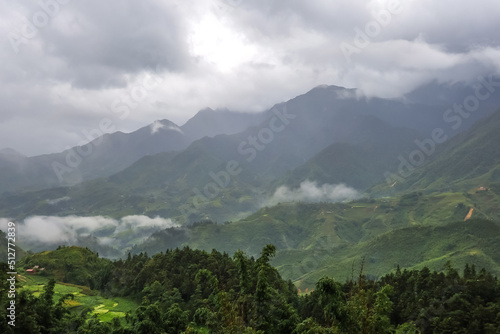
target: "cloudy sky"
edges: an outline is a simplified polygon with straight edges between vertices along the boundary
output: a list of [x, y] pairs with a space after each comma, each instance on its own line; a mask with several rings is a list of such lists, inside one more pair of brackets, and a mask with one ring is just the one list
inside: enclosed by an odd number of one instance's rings
[[479, 74], [500, 72], [500, 2], [496, 0], [467, 1], [459, 0], [405, 0], [400, 3], [390, 0], [191, 0], [136, 1], [132, 0], [44, 0], [39, 1], [1, 1], [0, 6], [0, 148], [11, 147], [27, 155], [56, 152], [82, 142], [84, 131], [98, 129], [102, 118], [112, 120], [113, 129], [128, 132], [159, 119], [168, 119], [180, 125], [204, 107], [225, 107], [239, 111], [260, 111], [305, 92], [317, 85], [328, 84], [360, 88], [368, 95], [396, 97], [432, 80], [443, 82], [472, 81]]

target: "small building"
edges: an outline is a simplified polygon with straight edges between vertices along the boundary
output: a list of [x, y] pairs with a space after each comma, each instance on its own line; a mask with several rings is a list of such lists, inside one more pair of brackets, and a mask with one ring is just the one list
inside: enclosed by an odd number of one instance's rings
[[29, 274], [34, 274], [38, 272], [40, 270], [45, 270], [45, 268], [40, 269], [39, 265], [35, 265], [35, 266], [32, 267], [34, 268], [28, 269], [27, 268], [26, 273]]

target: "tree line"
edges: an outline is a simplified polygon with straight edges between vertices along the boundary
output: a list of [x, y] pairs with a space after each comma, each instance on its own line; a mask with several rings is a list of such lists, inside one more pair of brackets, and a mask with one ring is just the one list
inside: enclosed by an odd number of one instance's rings
[[[496, 277], [484, 270], [467, 265], [461, 274], [448, 263], [442, 272], [430, 271], [427, 267], [420, 270], [397, 270], [377, 280], [367, 278], [361, 271], [358, 277], [343, 283], [325, 276], [317, 282], [314, 291], [300, 295], [292, 282], [284, 280], [270, 262], [276, 251], [274, 245], [266, 245], [258, 258], [248, 257], [240, 250], [232, 256], [214, 250], [210, 252], [185, 248], [165, 251], [151, 257], [143, 253], [115, 261], [98, 261], [92, 256], [94, 271], [86, 277], [88, 286], [107, 297], [120, 296], [140, 299], [140, 306], [121, 321], [117, 318], [110, 322], [101, 322], [86, 309], [74, 311], [64, 305], [64, 300], [74, 298], [69, 294], [56, 301], [54, 297], [55, 279], [49, 282], [38, 298], [23, 289], [17, 296], [17, 319], [15, 330], [2, 320], [0, 327], [1, 333], [90, 333], [94, 334], [171, 333], [284, 333], [288, 334], [355, 333], [367, 334], [376, 333], [500, 333], [500, 285]], [[0, 314], [4, 320], [8, 301], [5, 292], [0, 297]], [[71, 274], [72, 266], [63, 277], [70, 283], [82, 279]], [[6, 264], [1, 264], [0, 276], [7, 272]], [[0, 287], [4, 292], [6, 279], [1, 276]]]

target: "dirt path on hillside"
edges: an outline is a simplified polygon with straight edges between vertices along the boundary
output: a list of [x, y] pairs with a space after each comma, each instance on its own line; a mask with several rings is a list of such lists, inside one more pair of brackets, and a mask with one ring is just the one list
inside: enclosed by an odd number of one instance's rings
[[472, 214], [474, 210], [474, 208], [471, 208], [468, 213], [464, 219], [464, 221], [466, 221], [471, 218]]

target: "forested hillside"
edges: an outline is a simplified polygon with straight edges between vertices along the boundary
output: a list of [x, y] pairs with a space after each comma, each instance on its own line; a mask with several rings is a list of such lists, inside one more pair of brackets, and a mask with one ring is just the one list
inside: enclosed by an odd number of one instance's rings
[[[210, 253], [187, 248], [171, 250], [151, 257], [144, 253], [113, 262], [100, 259], [86, 249], [74, 247], [62, 247], [55, 251], [29, 255], [17, 270], [22, 273], [36, 263], [46, 265], [43, 275], [50, 279], [38, 295], [29, 291], [24, 274], [18, 275], [19, 290], [16, 307], [17, 316], [15, 328], [2, 322], [1, 333], [149, 333], [282, 333], [286, 334], [325, 333], [497, 333], [500, 329], [500, 282], [486, 270], [467, 265], [459, 272], [448, 262], [441, 272], [431, 271], [426, 267], [420, 270], [397, 270], [375, 281], [364, 276], [363, 265], [354, 268], [351, 280], [339, 281], [325, 276], [318, 280], [313, 290], [300, 291], [289, 281], [284, 281], [270, 262], [275, 253], [275, 246], [266, 245], [257, 259], [250, 258], [240, 251], [231, 256], [214, 250]], [[103, 304], [83, 307], [74, 302], [76, 294], [54, 295], [60, 281], [88, 285], [86, 293], [137, 300], [139, 306], [122, 317], [112, 315], [102, 322]], [[3, 292], [0, 298], [2, 319], [6, 317], [7, 297]], [[2, 291], [7, 290], [6, 267], [2, 264], [1, 273]], [[80, 277], [86, 277], [87, 282], [82, 282]]]

